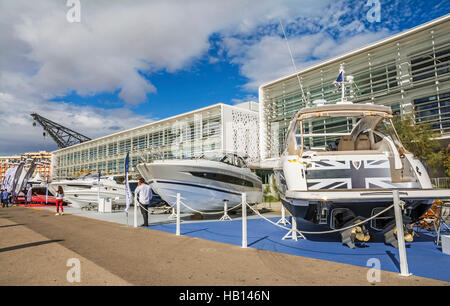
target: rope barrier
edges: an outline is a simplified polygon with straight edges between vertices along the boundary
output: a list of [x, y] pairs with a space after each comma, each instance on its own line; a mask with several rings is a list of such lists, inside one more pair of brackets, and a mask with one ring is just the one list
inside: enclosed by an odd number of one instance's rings
[[150, 213], [150, 211], [144, 207], [144, 205], [137, 201], [139, 206], [143, 209], [149, 213]]
[[[300, 234], [326, 234], [330, 233], [339, 232], [355, 227], [365, 223], [375, 218], [389, 210], [394, 207], [394, 204], [393, 204], [375, 215], [369, 218], [350, 226], [343, 228], [333, 230], [316, 232], [300, 231], [296, 229], [294, 229], [294, 230]], [[279, 227], [289, 231], [293, 230], [293, 229], [285, 227], [278, 224], [265, 217], [247, 203], [245, 203], [250, 209], [262, 218], [271, 223]]]
[[[355, 227], [368, 222], [377, 217], [381, 215], [395, 206], [393, 204], [376, 214], [371, 217], [352, 225], [343, 228], [326, 231], [314, 232], [304, 231], [300, 231], [296, 229], [289, 228], [278, 224], [267, 218], [259, 213], [259, 211], [254, 209], [249, 203], [245, 202], [246, 206], [248, 206], [252, 211], [263, 219], [276, 226], [286, 230], [290, 231], [294, 230], [301, 235], [306, 234], [326, 234], [344, 231], [351, 228]], [[180, 203], [185, 207], [190, 210], [202, 214], [209, 214], [211, 215], [223, 213], [223, 211], [213, 212], [204, 212], [194, 209], [186, 204], [180, 199]], [[241, 203], [227, 210], [227, 212], [232, 210], [243, 205]], [[140, 207], [150, 213], [139, 201], [136, 201]]]
[[[212, 215], [220, 214], [224, 212], [224, 210], [219, 211], [215, 212], [203, 212], [196, 210], [192, 208], [186, 204], [184, 202], [180, 201], [181, 204], [190, 210], [201, 214]], [[237, 207], [241, 206], [241, 203], [240, 203], [235, 206], [231, 208], [226, 210], [227, 212], [232, 210], [236, 208]]]

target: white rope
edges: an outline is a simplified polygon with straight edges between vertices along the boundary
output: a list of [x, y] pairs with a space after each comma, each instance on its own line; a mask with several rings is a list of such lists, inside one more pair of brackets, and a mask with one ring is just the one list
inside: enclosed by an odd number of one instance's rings
[[149, 213], [150, 213], [149, 210], [144, 207], [144, 205], [138, 202], [138, 205], [143, 209]]
[[[300, 234], [326, 234], [330, 233], [339, 232], [355, 227], [365, 223], [377, 217], [390, 209], [394, 207], [394, 205], [392, 205], [373, 216], [360, 222], [353, 225], [338, 229], [327, 231], [314, 232], [300, 231], [296, 229], [294, 230]], [[275, 223], [267, 218], [263, 216], [256, 210], [247, 203], [246, 203], [250, 208], [251, 210], [267, 221], [279, 227], [289, 231], [293, 230], [292, 228], [288, 228]]]
[[[181, 204], [190, 210], [201, 214], [212, 215], [220, 214], [224, 212], [224, 210], [219, 211], [215, 212], [203, 212], [196, 210], [192, 208], [186, 204], [184, 202], [180, 201]], [[231, 208], [226, 210], [227, 212], [230, 211], [235, 208], [241, 206], [241, 203], [240, 203], [235, 206]]]

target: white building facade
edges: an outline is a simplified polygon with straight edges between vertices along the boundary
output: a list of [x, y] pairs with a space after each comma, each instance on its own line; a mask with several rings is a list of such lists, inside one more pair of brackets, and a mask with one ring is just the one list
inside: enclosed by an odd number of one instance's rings
[[[261, 159], [277, 158], [283, 152], [286, 131], [290, 122], [297, 111], [316, 100], [323, 99], [328, 103], [334, 103], [340, 99], [341, 93], [333, 84], [339, 73], [340, 64], [343, 64], [347, 75], [352, 75], [356, 85], [352, 91], [348, 90], [346, 94], [354, 103], [371, 103], [389, 106], [400, 116], [413, 115], [416, 122], [428, 123], [445, 146], [450, 138], [450, 14], [440, 18], [370, 45], [326, 61], [299, 72], [262, 85], [259, 89], [260, 123], [260, 151]], [[316, 132], [340, 132], [351, 129], [353, 123], [334, 119], [326, 119], [311, 127]], [[297, 78], [301, 79], [306, 98], [304, 102]], [[334, 138], [321, 140], [326, 142], [334, 142]]]
[[259, 159], [259, 120], [257, 102], [247, 102], [232, 106], [220, 103], [134, 128], [65, 148], [52, 152], [51, 174], [53, 179], [58, 178], [70, 178], [86, 172], [113, 175], [124, 175], [124, 162], [127, 152], [130, 152], [131, 174], [137, 174], [135, 167], [137, 163], [158, 159], [183, 158], [214, 150], [223, 150], [247, 154], [251, 162]]

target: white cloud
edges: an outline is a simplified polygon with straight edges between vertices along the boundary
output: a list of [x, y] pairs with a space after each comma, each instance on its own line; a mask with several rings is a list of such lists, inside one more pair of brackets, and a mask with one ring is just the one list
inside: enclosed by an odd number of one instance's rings
[[[343, 16], [350, 17], [362, 13], [357, 11], [361, 7], [351, 8], [346, 6], [341, 2], [331, 3], [321, 16], [310, 15], [304, 18], [298, 18], [290, 23], [284, 25], [289, 30], [287, 36], [297, 70], [304, 69], [317, 63], [359, 48], [384, 38], [392, 34], [386, 29], [381, 29], [374, 31], [367, 29], [361, 20], [354, 20], [344, 23], [339, 19]], [[250, 91], [256, 91], [260, 85], [295, 72], [286, 41], [280, 27], [275, 27], [268, 35], [264, 35], [258, 38], [233, 36], [224, 38], [222, 47], [227, 53], [232, 62], [239, 65], [241, 74], [249, 79], [244, 88]]]
[[171, 72], [188, 67], [196, 59], [201, 57], [209, 48], [208, 39], [212, 33], [219, 32], [229, 35], [237, 33], [252, 33], [256, 28], [280, 17], [289, 18], [298, 14], [302, 16], [319, 11], [329, 1], [277, 1], [207, 0], [185, 1], [172, 0], [134, 1], [81, 1], [81, 23], [68, 23], [65, 16], [69, 9], [62, 0], [36, 4], [28, 1], [3, 1], [0, 8], [0, 37], [2, 45], [8, 46], [8, 52], [0, 55], [5, 63], [2, 68], [8, 70], [18, 71], [18, 65], [33, 85], [48, 96], [64, 95], [73, 90], [82, 95], [88, 95], [103, 92], [114, 92], [120, 88], [120, 96], [127, 104], [137, 104], [146, 101], [146, 95], [157, 91], [149, 80], [140, 76], [139, 71], [150, 72], [163, 69]]
[[0, 136], [0, 155], [7, 155], [36, 150], [54, 150], [58, 148], [50, 137], [44, 138], [42, 133], [43, 129], [38, 123], [36, 128], [32, 126], [33, 120], [30, 114], [35, 112], [53, 121], [76, 131], [91, 138], [95, 138], [105, 135], [151, 122], [151, 120], [143, 116], [137, 115], [126, 109], [118, 109], [106, 110], [94, 107], [82, 107], [66, 102], [48, 102], [23, 100], [9, 94], [0, 92]]
[[[205, 55], [210, 47], [209, 39], [213, 33], [219, 33], [223, 40], [222, 46], [232, 62], [239, 65], [241, 74], [248, 78], [247, 89], [253, 90], [263, 82], [291, 73], [292, 68], [285, 43], [280, 34], [277, 24], [280, 17], [294, 35], [290, 40], [299, 69], [321, 59], [357, 46], [384, 34], [368, 33], [361, 22], [355, 21], [340, 25], [339, 17], [348, 13], [352, 9], [329, 0], [276, 1], [270, 0], [145, 0], [125, 1], [111, 0], [81, 1], [81, 23], [70, 23], [65, 19], [68, 8], [64, 0], [43, 1], [38, 3], [22, 0], [0, 1], [0, 117], [0, 152], [19, 152], [38, 145], [42, 136], [38, 129], [30, 128], [32, 120], [28, 113], [35, 111], [55, 121], [60, 122], [92, 137], [102, 136], [116, 130], [143, 124], [150, 120], [132, 112], [133, 107], [148, 100], [158, 89], [151, 83], [152, 73], [159, 71], [174, 72], [181, 69], [189, 69], [192, 64]], [[76, 105], [66, 102], [47, 102], [52, 98], [75, 92], [83, 96], [119, 92], [119, 97], [127, 104], [125, 109], [105, 110], [91, 106]], [[348, 34], [344, 37], [334, 38], [326, 30], [332, 27]], [[209, 58], [210, 64], [220, 60], [221, 52]], [[22, 149], [11, 146], [17, 142]]]

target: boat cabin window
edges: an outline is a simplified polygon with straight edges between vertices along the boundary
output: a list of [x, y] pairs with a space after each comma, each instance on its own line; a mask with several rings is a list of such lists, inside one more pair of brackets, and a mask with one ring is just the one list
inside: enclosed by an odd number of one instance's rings
[[234, 166], [242, 168], [246, 167], [246, 164], [243, 158], [237, 155], [233, 154], [225, 154], [220, 160], [221, 162]]

